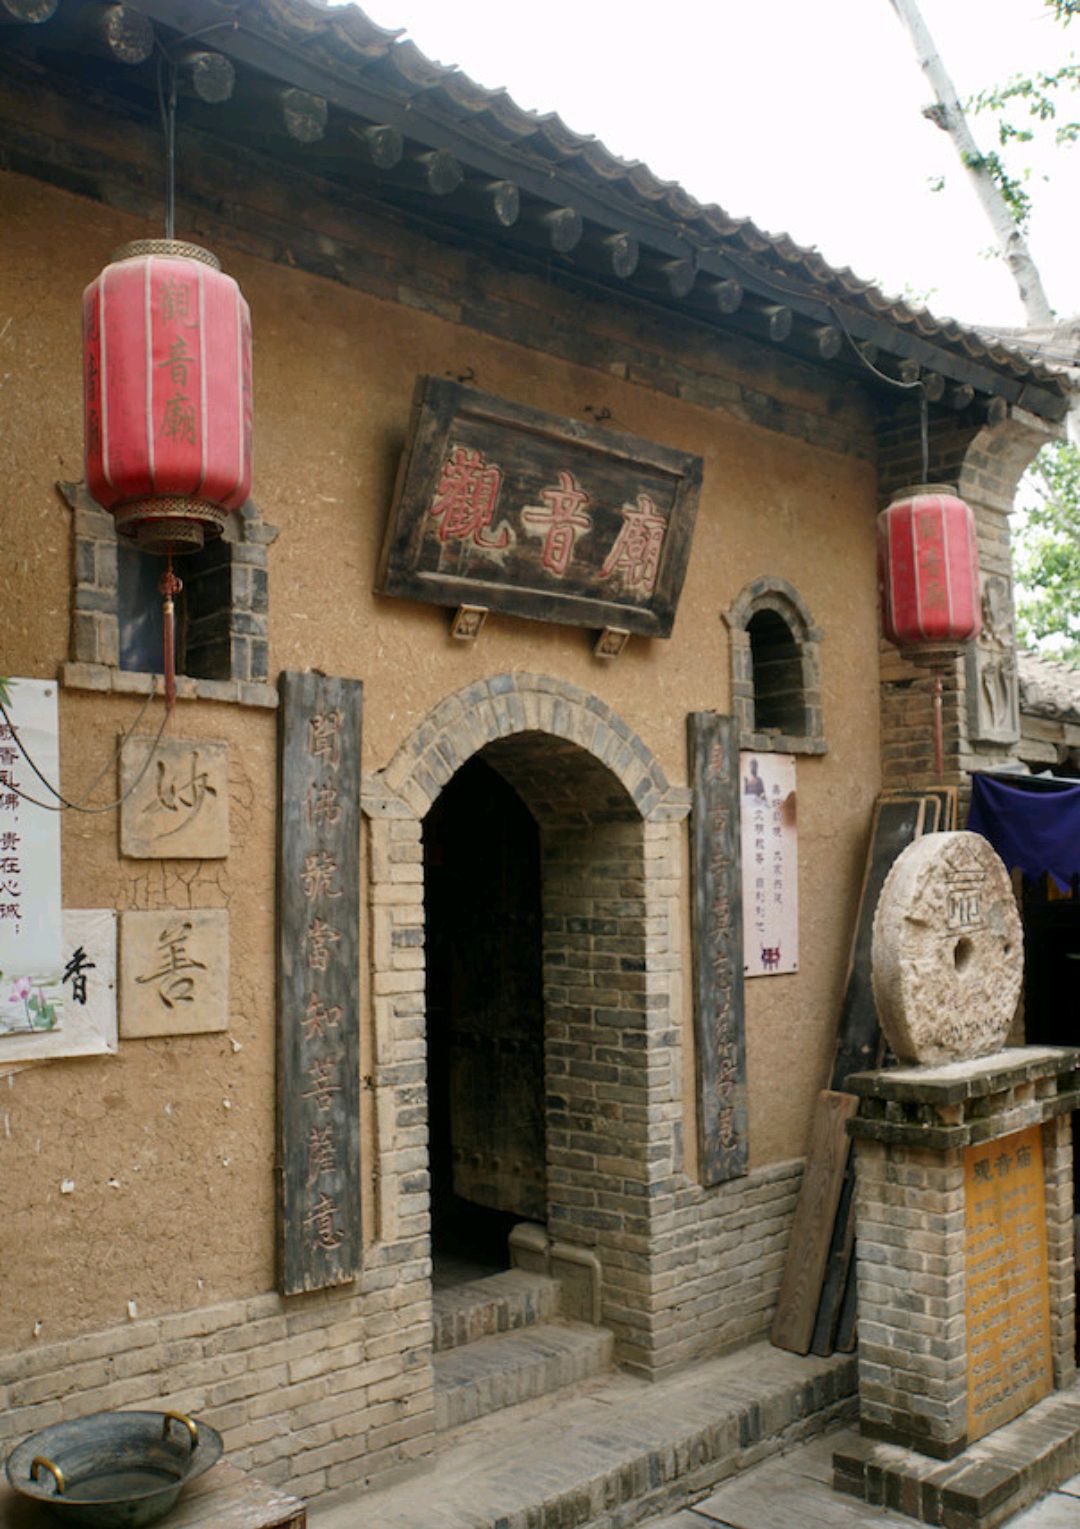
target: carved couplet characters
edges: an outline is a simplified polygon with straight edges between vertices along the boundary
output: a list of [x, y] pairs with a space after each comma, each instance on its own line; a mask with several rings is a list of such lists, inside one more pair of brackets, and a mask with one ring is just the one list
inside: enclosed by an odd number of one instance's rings
[[748, 1154], [743, 972], [738, 731], [733, 720], [710, 711], [688, 716], [688, 740], [693, 801], [691, 823], [692, 916], [700, 1167], [703, 1183], [713, 1185], [746, 1174]]
[[359, 1129], [359, 826], [362, 683], [310, 673], [285, 672], [281, 675], [278, 892], [278, 1090], [279, 1280], [282, 1293], [291, 1294], [347, 1283], [358, 1276], [361, 1257]]

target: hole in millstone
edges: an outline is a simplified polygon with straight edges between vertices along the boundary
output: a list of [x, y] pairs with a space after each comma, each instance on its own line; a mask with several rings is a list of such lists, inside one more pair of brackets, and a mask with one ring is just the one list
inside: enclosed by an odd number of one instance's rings
[[959, 973], [963, 973], [971, 961], [974, 951], [973, 941], [966, 937], [961, 937], [956, 943], [953, 954], [955, 970]]

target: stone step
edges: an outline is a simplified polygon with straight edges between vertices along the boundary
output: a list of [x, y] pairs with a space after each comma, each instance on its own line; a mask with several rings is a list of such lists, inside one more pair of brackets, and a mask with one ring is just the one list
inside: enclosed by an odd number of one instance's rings
[[[912, 1450], [848, 1433], [837, 1436], [833, 1456], [835, 1489], [873, 1505], [883, 1505], [932, 1525], [956, 1523], [967, 1529], [995, 1529], [1049, 1490], [1074, 1477], [1080, 1465], [1080, 1380], [1038, 1401], [1019, 1417], [988, 1434], [949, 1461], [934, 1460]], [[1080, 1526], [1080, 1502], [1070, 1505]]]
[[517, 1269], [512, 1269], [485, 1278], [436, 1289], [433, 1298], [434, 1349], [438, 1354], [481, 1338], [549, 1321], [560, 1312], [560, 1286], [556, 1280]]
[[498, 1529], [529, 1529], [549, 1525], [620, 1529], [695, 1501], [723, 1480], [854, 1415], [855, 1363], [853, 1356], [803, 1359], [760, 1343], [727, 1357], [706, 1362], [653, 1384], [618, 1371], [583, 1384], [574, 1391], [483, 1418], [444, 1439], [417, 1474], [373, 1491], [355, 1487], [315, 1500], [309, 1507], [309, 1529]]
[[448, 1429], [601, 1374], [611, 1368], [614, 1339], [609, 1330], [580, 1323], [555, 1321], [481, 1339], [436, 1355], [434, 1366], [435, 1425], [438, 1430]]

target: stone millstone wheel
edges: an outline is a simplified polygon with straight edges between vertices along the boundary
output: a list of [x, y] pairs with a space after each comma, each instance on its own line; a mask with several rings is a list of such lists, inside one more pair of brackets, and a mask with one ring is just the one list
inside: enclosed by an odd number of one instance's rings
[[1001, 860], [984, 837], [970, 832], [931, 833], [914, 841], [898, 857], [887, 876], [875, 913], [872, 941], [872, 983], [881, 1029], [900, 1062], [934, 1064], [978, 1058], [1002, 1048], [1017, 1005], [1023, 974], [1022, 930], [1009, 877]]

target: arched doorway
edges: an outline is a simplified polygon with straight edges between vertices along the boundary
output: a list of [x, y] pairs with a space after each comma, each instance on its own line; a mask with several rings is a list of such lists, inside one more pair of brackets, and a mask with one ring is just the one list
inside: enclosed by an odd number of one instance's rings
[[547, 1221], [545, 1145], [540, 842], [538, 825], [515, 790], [481, 755], [465, 763], [438, 797], [423, 823], [426, 949], [426, 996], [432, 1251], [437, 1270], [444, 1276], [457, 1266], [470, 1275], [506, 1265], [509, 1231], [518, 1220]]
[[[646, 1374], [657, 1370], [680, 1336], [665, 1314], [676, 1298], [666, 1262], [680, 1256], [670, 1246], [681, 1162], [681, 836], [690, 790], [670, 784], [647, 745], [599, 698], [551, 676], [514, 673], [475, 682], [441, 700], [364, 787], [369, 885], [373, 1070], [370, 1076], [373, 1241], [390, 1256], [424, 1257], [444, 1242], [446, 1159], [453, 1160], [455, 1131], [439, 1115], [450, 1111], [436, 1019], [425, 1011], [446, 1004], [426, 971], [461, 929], [460, 877], [427, 897], [425, 883], [439, 858], [462, 851], [462, 807], [502, 792], [498, 832], [516, 844], [495, 879], [535, 885], [535, 848], [527, 854], [506, 823], [535, 824], [542, 936], [541, 973], [543, 1092], [529, 1085], [529, 1099], [542, 1098], [546, 1216], [494, 1211], [510, 1220], [541, 1220], [545, 1230], [528, 1240], [551, 1265], [588, 1267], [604, 1325], [614, 1331], [619, 1361]], [[467, 874], [473, 883], [495, 873], [474, 864]], [[431, 814], [444, 798], [443, 821]], [[450, 932], [435, 927], [445, 915]]]

